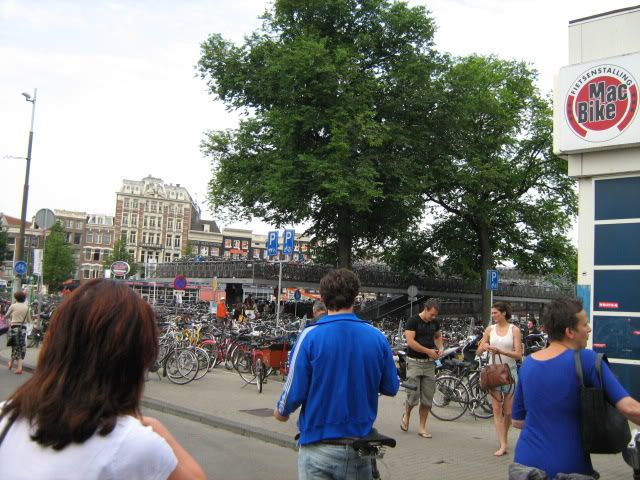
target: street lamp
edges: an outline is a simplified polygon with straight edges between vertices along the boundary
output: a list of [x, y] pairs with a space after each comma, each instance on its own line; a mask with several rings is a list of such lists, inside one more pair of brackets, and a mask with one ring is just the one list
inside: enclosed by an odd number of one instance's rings
[[[19, 231], [18, 242], [15, 251], [15, 257], [17, 261], [24, 260], [24, 242], [26, 221], [28, 197], [30, 167], [32, 147], [35, 110], [37, 90], [35, 88], [33, 96], [25, 92], [22, 93], [26, 101], [32, 103], [32, 113], [28, 144], [28, 150], [26, 160], [25, 183], [24, 181], [22, 204], [20, 229]], [[20, 290], [22, 286], [22, 278], [17, 275], [15, 283], [15, 291]]]

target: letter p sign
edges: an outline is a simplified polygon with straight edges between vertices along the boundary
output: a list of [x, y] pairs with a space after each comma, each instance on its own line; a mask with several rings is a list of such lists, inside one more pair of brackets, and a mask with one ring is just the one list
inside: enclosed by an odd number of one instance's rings
[[284, 236], [283, 253], [286, 255], [293, 255], [294, 249], [294, 245], [295, 231], [292, 229], [286, 229], [284, 232]]
[[276, 231], [272, 231], [268, 233], [267, 250], [268, 257], [269, 256], [276, 256], [278, 253], [278, 232]]

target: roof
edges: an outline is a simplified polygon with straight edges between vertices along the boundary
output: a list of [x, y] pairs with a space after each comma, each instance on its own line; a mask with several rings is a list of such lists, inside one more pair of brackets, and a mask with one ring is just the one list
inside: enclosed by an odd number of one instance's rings
[[579, 23], [605, 17], [629, 12], [640, 9], [640, 5], [632, 6], [614, 10], [601, 13], [569, 21], [569, 25], [573, 25]]
[[[21, 222], [20, 218], [13, 217], [5, 214], [0, 214], [2, 224], [9, 226], [14, 226], [19, 227], [21, 223]], [[25, 222], [26, 224], [26, 228], [30, 228], [31, 226], [31, 222]]]

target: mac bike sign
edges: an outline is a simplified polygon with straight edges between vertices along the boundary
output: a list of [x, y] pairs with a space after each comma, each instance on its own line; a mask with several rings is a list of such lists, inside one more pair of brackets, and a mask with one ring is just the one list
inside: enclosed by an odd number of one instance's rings
[[629, 146], [640, 143], [640, 122], [636, 121], [638, 105], [638, 84], [636, 79], [640, 73], [640, 55], [631, 55], [588, 65], [584, 64], [565, 68], [561, 72], [559, 82], [560, 91], [565, 93], [562, 101], [564, 122], [556, 123], [556, 150], [561, 153], [567, 153], [622, 146]]

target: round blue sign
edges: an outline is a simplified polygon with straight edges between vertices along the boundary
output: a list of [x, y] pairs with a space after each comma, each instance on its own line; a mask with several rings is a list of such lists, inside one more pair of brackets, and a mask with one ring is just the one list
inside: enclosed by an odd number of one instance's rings
[[26, 262], [22, 261], [16, 261], [14, 265], [14, 272], [18, 275], [22, 275], [26, 274], [27, 270], [27, 266]]
[[301, 299], [301, 293], [299, 289], [297, 289], [294, 293], [294, 298], [297, 302], [298, 301]]
[[174, 279], [173, 285], [175, 290], [183, 290], [186, 288], [187, 284], [187, 280], [185, 276], [183, 275], [177, 275]]

